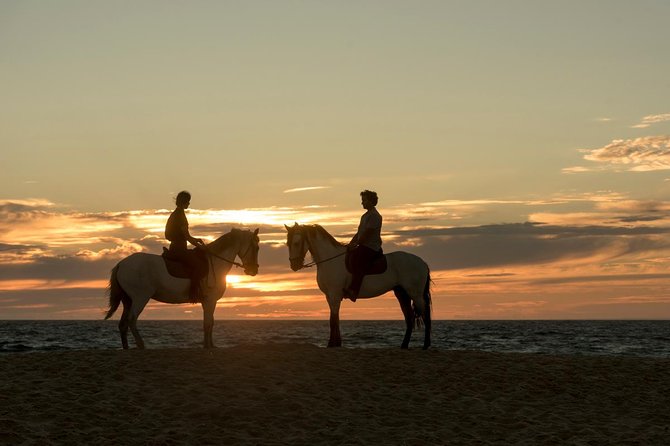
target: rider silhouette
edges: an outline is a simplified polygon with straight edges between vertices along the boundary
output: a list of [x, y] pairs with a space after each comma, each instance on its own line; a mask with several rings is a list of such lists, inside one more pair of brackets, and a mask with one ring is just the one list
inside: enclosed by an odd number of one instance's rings
[[[165, 237], [171, 242], [167, 255], [168, 258], [183, 262], [190, 269], [191, 283], [189, 295], [192, 301], [200, 301], [202, 297], [200, 286], [200, 281], [207, 273], [207, 261], [204, 240], [191, 236], [188, 229], [189, 225], [184, 211], [190, 206], [191, 194], [186, 191], [180, 191], [176, 198], [176, 207], [169, 217], [165, 229]], [[190, 251], [187, 247], [187, 241], [197, 248]]]
[[343, 289], [343, 296], [355, 302], [358, 297], [363, 278], [374, 260], [379, 256], [383, 254], [381, 246], [382, 242], [381, 237], [382, 217], [375, 207], [378, 202], [377, 192], [365, 190], [360, 193], [362, 207], [367, 210], [361, 217], [357, 232], [353, 237], [347, 247], [352, 275], [352, 282], [348, 288]]

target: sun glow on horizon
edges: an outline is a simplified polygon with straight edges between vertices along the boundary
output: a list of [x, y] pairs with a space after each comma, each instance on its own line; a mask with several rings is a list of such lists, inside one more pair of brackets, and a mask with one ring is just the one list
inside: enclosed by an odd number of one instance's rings
[[226, 283], [229, 284], [234, 284], [236, 285], [244, 281], [245, 279], [244, 277], [239, 275], [234, 274], [230, 274], [226, 276]]
[[67, 289], [102, 289], [106, 288], [108, 284], [108, 280], [81, 280], [73, 281], [61, 279], [57, 280], [35, 279], [15, 279], [13, 280], [0, 280], [0, 291], [27, 290], [44, 290]]

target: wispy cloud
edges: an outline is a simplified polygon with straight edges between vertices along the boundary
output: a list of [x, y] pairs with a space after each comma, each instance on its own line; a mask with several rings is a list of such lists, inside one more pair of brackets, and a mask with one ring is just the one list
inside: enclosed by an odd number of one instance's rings
[[[625, 139], [614, 140], [609, 144], [599, 148], [582, 150], [585, 160], [599, 163], [602, 167], [620, 170], [638, 172], [662, 170], [670, 170], [670, 136], [664, 135], [660, 136], [650, 136], [624, 140]], [[595, 170], [588, 167], [571, 167], [563, 169], [563, 173], [575, 173]]]
[[592, 172], [600, 169], [595, 169], [595, 168], [580, 166], [572, 166], [574, 167], [570, 167], [564, 168], [560, 171], [565, 174], [572, 174], [588, 172]]
[[55, 204], [49, 200], [41, 198], [31, 198], [27, 199], [0, 199], [0, 208], [11, 210], [16, 210], [28, 208], [46, 208], [55, 206]]
[[664, 113], [666, 114], [648, 115], [642, 118], [641, 122], [637, 124], [632, 126], [632, 128], [648, 128], [653, 124], [663, 122], [670, 121], [670, 113]]
[[495, 304], [501, 307], [511, 307], [526, 308], [542, 306], [548, 303], [545, 301], [518, 301], [514, 302], [503, 302]]
[[326, 189], [330, 188], [330, 186], [308, 186], [310, 187], [305, 187], [288, 189], [283, 191], [283, 193], [291, 193], [308, 191]]

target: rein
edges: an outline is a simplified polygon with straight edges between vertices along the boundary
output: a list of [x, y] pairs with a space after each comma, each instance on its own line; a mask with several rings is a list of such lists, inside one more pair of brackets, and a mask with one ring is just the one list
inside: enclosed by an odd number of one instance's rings
[[[243, 267], [245, 266], [235, 261], [232, 261], [212, 252], [205, 248], [205, 252], [208, 258], [209, 266], [210, 271], [213, 276], [215, 285], [218, 281], [216, 271], [214, 267], [213, 260], [214, 257], [229, 263], [238, 267]], [[209, 273], [206, 279], [209, 287]]]
[[321, 264], [346, 254], [346, 251], [344, 252], [336, 255], [320, 261], [316, 262], [317, 261], [309, 262], [308, 264], [304, 264], [301, 266], [301, 270], [303, 268], [310, 267]]
[[[236, 266], [237, 267], [246, 268], [246, 266], [245, 265], [235, 261], [234, 260], [230, 260], [213, 252], [212, 252], [206, 247], [205, 246], [205, 251], [210, 258], [210, 264], [211, 262], [211, 257], [215, 257], [216, 258], [224, 261]], [[240, 258], [244, 258], [251, 248], [251, 244], [250, 243], [244, 253], [240, 255]]]
[[[208, 257], [210, 269], [214, 277], [214, 282], [217, 283], [217, 279], [216, 270], [214, 269], [213, 260], [211, 259], [216, 258], [222, 260], [235, 266], [239, 268], [246, 268], [246, 266], [242, 263], [237, 262], [233, 260], [228, 259], [211, 251], [205, 246], [204, 248], [205, 252]], [[245, 254], [240, 255], [240, 258], [244, 258], [251, 248], [251, 244], [250, 243], [244, 253]]]
[[[318, 261], [314, 261], [304, 264], [304, 255], [302, 255], [302, 260], [303, 264], [300, 267], [300, 269], [306, 268], [321, 264], [329, 261], [339, 257], [346, 254], [347, 252], [346, 250], [341, 253], [331, 257]], [[304, 247], [306, 236], [302, 239], [302, 243], [301, 252]], [[289, 257], [289, 261], [291, 261], [301, 258], [299, 257]], [[305, 251], [305, 255], [308, 250], [311, 250], [311, 246], [307, 240], [308, 245], [308, 249]]]
[[244, 265], [238, 262], [231, 260], [227, 259], [224, 257], [205, 249], [205, 251], [210, 258], [213, 257], [224, 261], [236, 266], [237, 267], [244, 267]]
[[[329, 258], [318, 261], [313, 261], [306, 264], [303, 263], [300, 268], [301, 269], [310, 267], [324, 263], [329, 261], [346, 254], [347, 253], [346, 249], [345, 251]], [[299, 257], [289, 257], [289, 261], [296, 260], [294, 259], [299, 259]], [[302, 260], [304, 263], [304, 256], [302, 256]]]

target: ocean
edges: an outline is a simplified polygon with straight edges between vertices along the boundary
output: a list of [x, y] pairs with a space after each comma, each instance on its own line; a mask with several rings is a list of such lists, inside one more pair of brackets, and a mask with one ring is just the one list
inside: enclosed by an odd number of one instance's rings
[[[433, 348], [444, 350], [473, 350], [495, 352], [513, 352], [547, 354], [670, 357], [670, 321], [612, 321], [608, 320], [584, 321], [525, 320], [521, 321], [446, 321], [433, 321], [432, 338]], [[93, 349], [120, 349], [120, 340], [116, 321], [0, 321], [0, 354]], [[329, 321], [256, 320], [252, 321], [220, 320], [215, 322], [214, 335], [215, 346], [224, 347], [252, 343], [305, 343], [325, 347], [329, 336]], [[399, 347], [404, 333], [404, 321], [340, 321], [344, 348], [388, 348]], [[194, 348], [202, 345], [202, 321], [163, 321], [139, 320], [138, 327], [148, 348]], [[423, 340], [423, 328], [413, 334], [410, 348], [420, 348]], [[135, 345], [129, 332], [131, 347]]]

